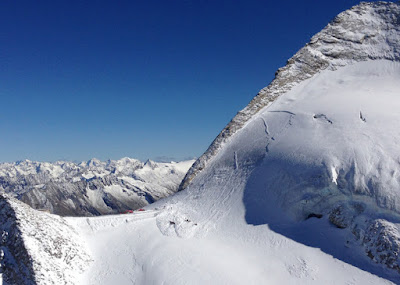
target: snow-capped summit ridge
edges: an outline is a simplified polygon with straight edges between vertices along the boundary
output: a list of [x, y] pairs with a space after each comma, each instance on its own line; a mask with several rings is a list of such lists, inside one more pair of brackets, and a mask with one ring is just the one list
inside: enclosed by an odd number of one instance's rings
[[180, 186], [180, 190], [185, 189], [191, 181], [208, 163], [218, 153], [222, 146], [239, 130], [245, 125], [247, 121], [262, 109], [272, 103], [281, 95], [287, 92], [304, 80], [312, 77], [319, 72], [325, 69], [335, 70], [339, 67], [362, 61], [383, 59], [395, 61], [399, 61], [400, 57], [400, 5], [396, 3], [379, 1], [381, 2], [363, 2], [341, 13], [320, 32], [313, 36], [309, 43], [288, 60], [287, 65], [279, 69], [276, 73], [275, 79], [258, 93], [244, 109], [239, 112], [215, 139], [204, 154], [195, 162], [186, 175]]

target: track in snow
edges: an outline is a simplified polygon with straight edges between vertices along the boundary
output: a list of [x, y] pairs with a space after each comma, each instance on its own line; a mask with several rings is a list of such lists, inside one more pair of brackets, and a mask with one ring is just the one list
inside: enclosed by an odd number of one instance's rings
[[119, 226], [122, 224], [130, 223], [147, 219], [153, 218], [161, 212], [158, 210], [147, 210], [140, 212], [136, 211], [131, 214], [127, 214], [111, 215], [95, 217], [79, 218], [66, 218], [70, 221], [81, 227], [88, 226], [91, 232], [96, 232], [100, 231], [105, 230]]

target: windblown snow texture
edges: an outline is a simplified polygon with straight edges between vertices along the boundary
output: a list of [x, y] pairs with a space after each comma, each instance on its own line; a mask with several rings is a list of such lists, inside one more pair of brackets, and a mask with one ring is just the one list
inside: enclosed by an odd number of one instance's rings
[[53, 163], [25, 161], [14, 163], [6, 163], [0, 164], [0, 190], [10, 194], [36, 209], [45, 209], [53, 213], [64, 216], [89, 216], [122, 212], [128, 209], [137, 209], [176, 192], [180, 182], [193, 161], [181, 162], [161, 163], [150, 161], [144, 163], [134, 159], [124, 158], [120, 160], [104, 162], [94, 159], [79, 164], [61, 161]]
[[1, 234], [0, 249], [0, 274], [6, 284], [35, 284], [35, 274], [32, 263], [32, 259], [27, 250], [23, 241], [22, 234], [19, 227], [15, 211], [6, 198], [0, 194], [0, 230]]
[[2, 234], [0, 244], [0, 282], [2, 277], [5, 284], [13, 285], [28, 284], [41, 284], [46, 285], [55, 284], [66, 284], [70, 285], [77, 284], [76, 278], [87, 268], [91, 260], [89, 253], [87, 252], [85, 243], [73, 227], [66, 222], [63, 218], [53, 215], [39, 212], [20, 202], [4, 194], [0, 194], [0, 230]]

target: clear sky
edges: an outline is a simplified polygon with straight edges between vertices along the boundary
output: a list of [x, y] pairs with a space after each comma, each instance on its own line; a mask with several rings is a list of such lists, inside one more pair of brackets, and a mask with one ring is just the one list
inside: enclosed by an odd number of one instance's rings
[[276, 70], [337, 14], [360, 2], [349, 0], [324, 1], [319, 0], [253, 1], [192, 0], [100, 1], [15, 1], [7, 0], [0, 3], [0, 107], [0, 161], [30, 160], [49, 161], [59, 160], [116, 159], [127, 156], [144, 160], [148, 158], [170, 157], [177, 160], [200, 156], [232, 117], [272, 80]]

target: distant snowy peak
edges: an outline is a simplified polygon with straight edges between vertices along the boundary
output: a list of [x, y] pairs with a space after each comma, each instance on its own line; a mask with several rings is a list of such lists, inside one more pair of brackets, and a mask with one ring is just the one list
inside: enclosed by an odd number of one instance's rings
[[79, 176], [82, 174], [89, 173], [96, 174], [91, 176], [93, 177], [97, 176], [101, 177], [105, 175], [114, 174], [119, 175], [117, 174], [131, 175], [135, 170], [140, 169], [146, 166], [149, 166], [154, 169], [168, 165], [180, 164], [175, 162], [166, 163], [156, 162], [149, 160], [142, 162], [136, 159], [126, 157], [118, 160], [101, 161], [95, 158], [78, 163], [66, 161], [57, 161], [53, 163], [47, 162], [41, 162], [26, 160], [9, 163], [0, 163], [0, 177], [3, 176], [15, 177], [16, 176], [37, 175], [41, 174], [48, 179], [55, 179], [67, 176]]
[[180, 186], [180, 190], [185, 189], [193, 179], [219, 151], [224, 143], [233, 135], [244, 126], [246, 122], [263, 108], [275, 101], [279, 96], [287, 92], [300, 83], [325, 69], [335, 70], [339, 67], [362, 61], [383, 59], [395, 61], [399, 61], [400, 57], [400, 5], [392, 2], [364, 2], [341, 13], [320, 32], [313, 36], [309, 43], [288, 60], [287, 65], [279, 69], [276, 73], [275, 79], [266, 87], [261, 90], [244, 109], [239, 112], [214, 140], [207, 150], [193, 165], [186, 175]]
[[121, 212], [130, 209], [136, 209], [175, 193], [185, 174], [195, 160], [188, 161], [164, 163], [151, 161], [144, 162], [126, 157], [119, 160], [109, 160], [105, 162], [97, 159], [92, 159], [86, 162], [77, 163], [62, 161], [58, 161], [53, 163], [32, 161], [26, 160], [13, 163], [0, 163], [0, 192], [8, 193], [37, 209], [46, 209], [55, 214], [80, 216], [108, 214]]

